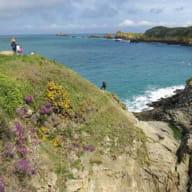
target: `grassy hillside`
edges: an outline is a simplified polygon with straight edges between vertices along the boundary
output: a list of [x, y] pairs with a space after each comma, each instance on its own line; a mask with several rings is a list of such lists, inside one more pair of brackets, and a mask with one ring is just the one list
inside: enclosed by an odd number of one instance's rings
[[[65, 191], [65, 184], [66, 180], [77, 177], [70, 171], [74, 168], [82, 170], [85, 166], [90, 166], [95, 163], [102, 163], [102, 157], [105, 153], [114, 158], [123, 153], [135, 157], [142, 164], [146, 162], [145, 136], [140, 130], [136, 128], [128, 113], [124, 110], [122, 105], [114, 94], [99, 89], [73, 71], [52, 61], [46, 59], [38, 55], [33, 55], [29, 56], [0, 56], [0, 160], [0, 191], [12, 192], [17, 189], [25, 192], [36, 191], [38, 186], [48, 185], [50, 173], [57, 175], [56, 183], [60, 191]], [[89, 153], [88, 165], [85, 165], [82, 161], [82, 157]], [[133, 148], [135, 142], [141, 143], [139, 148]], [[52, 178], [50, 182], [55, 181]]]
[[192, 27], [183, 27], [171, 28], [160, 26], [156, 27], [150, 29], [146, 31], [144, 35], [148, 37], [161, 38], [187, 38], [191, 39], [192, 37]]

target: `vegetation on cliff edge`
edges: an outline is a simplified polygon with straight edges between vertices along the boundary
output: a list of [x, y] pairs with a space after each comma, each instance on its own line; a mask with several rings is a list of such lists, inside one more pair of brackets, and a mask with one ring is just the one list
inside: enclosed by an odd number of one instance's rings
[[[59, 190], [64, 191], [66, 179], [78, 178], [70, 171], [73, 169], [83, 170], [85, 166], [91, 166], [94, 163], [102, 163], [102, 155], [106, 155], [113, 157], [123, 154], [127, 154], [133, 158], [137, 158], [140, 163], [145, 163], [147, 159], [146, 154], [145, 141], [145, 137], [141, 130], [137, 128], [134, 124], [128, 117], [117, 97], [113, 94], [99, 89], [69, 69], [52, 61], [46, 59], [41, 56], [35, 54], [30, 56], [0, 56], [0, 160], [0, 186], [2, 190], [10, 192], [14, 189], [22, 191], [36, 191], [38, 186], [42, 186], [49, 189], [54, 186], [48, 185], [49, 173], [53, 173], [57, 175], [56, 183]], [[90, 160], [88, 165], [83, 162], [81, 157], [85, 155], [90, 152], [90, 157], [93, 156], [101, 157], [96, 161]], [[137, 143], [137, 147], [134, 147], [134, 143]]]

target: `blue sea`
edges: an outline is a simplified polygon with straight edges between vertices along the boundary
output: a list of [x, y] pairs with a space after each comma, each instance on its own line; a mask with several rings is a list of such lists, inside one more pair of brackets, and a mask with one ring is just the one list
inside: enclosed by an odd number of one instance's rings
[[[119, 96], [122, 102], [126, 103], [127, 106], [130, 111], [140, 111], [148, 109], [146, 104], [164, 97], [172, 95], [176, 89], [180, 89], [184, 87], [186, 80], [192, 76], [192, 47], [188, 47], [155, 43], [130, 43], [126, 41], [117, 42], [113, 40], [101, 39], [89, 39], [87, 34], [82, 35], [77, 35], [64, 37], [52, 35], [19, 35], [15, 36], [18, 44], [20, 44], [24, 49], [24, 54], [30, 54], [31, 52], [35, 52], [44, 56], [50, 59], [55, 59], [60, 63], [72, 69], [100, 88], [102, 80], [107, 82], [107, 90], [113, 92]], [[0, 51], [5, 50], [10, 50], [10, 40], [11, 36], [0, 36]]]

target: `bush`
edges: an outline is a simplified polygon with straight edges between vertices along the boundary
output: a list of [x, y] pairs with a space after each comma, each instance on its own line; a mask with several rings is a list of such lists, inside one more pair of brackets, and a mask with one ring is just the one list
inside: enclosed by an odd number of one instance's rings
[[[50, 81], [47, 86], [46, 95], [46, 96], [48, 100], [52, 105], [55, 111], [59, 113], [66, 114], [66, 113], [69, 114], [71, 110], [71, 102], [70, 100], [67, 92], [63, 86], [55, 84], [54, 82]], [[46, 106], [45, 108], [47, 108]]]

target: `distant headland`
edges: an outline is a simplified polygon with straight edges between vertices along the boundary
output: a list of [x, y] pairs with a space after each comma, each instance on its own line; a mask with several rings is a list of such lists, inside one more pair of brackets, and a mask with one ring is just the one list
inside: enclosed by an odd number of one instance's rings
[[[100, 38], [113, 39], [118, 40], [128, 40], [131, 42], [137, 43], [138, 42], [155, 42], [162, 43], [179, 45], [192, 46], [192, 26], [188, 27], [181, 27], [171, 28], [162, 26], [158, 26], [147, 30], [143, 33], [131, 33], [127, 32], [117, 31], [116, 34], [105, 33], [104, 36], [100, 36]], [[93, 35], [94, 36], [90, 36], [90, 38], [96, 37]], [[97, 38], [99, 38], [98, 35]]]

